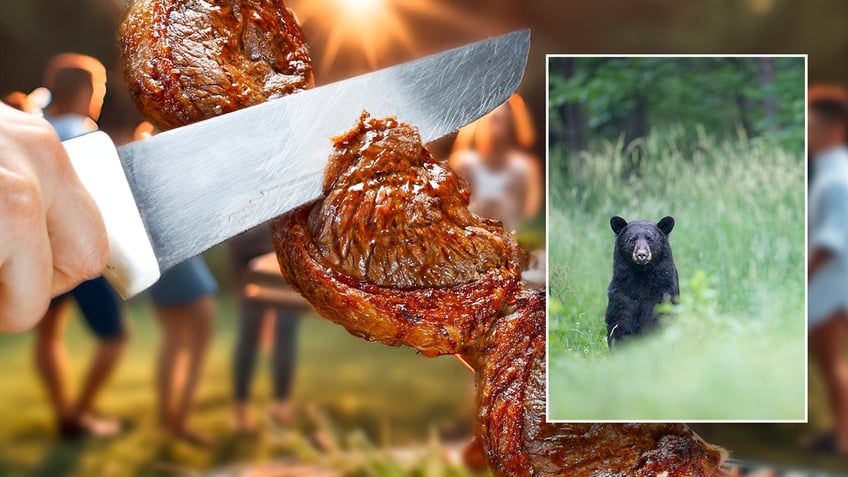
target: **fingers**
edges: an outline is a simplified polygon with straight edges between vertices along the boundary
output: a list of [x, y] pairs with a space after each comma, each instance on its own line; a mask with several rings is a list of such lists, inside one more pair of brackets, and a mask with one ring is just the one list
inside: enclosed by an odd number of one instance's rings
[[108, 243], [103, 220], [96, 205], [77, 177], [63, 148], [60, 147], [52, 153], [55, 157], [57, 177], [61, 178], [61, 184], [56, 189], [46, 212], [46, 223], [50, 238], [52, 257], [53, 278], [50, 290], [55, 295], [67, 291], [81, 281], [94, 278], [100, 274], [105, 266], [108, 253]]
[[27, 330], [42, 317], [52, 296], [68, 290], [81, 281], [98, 276], [105, 265], [108, 246], [102, 218], [95, 204], [78, 179], [62, 146], [49, 124], [37, 118], [0, 106], [0, 232], [0, 333]]
[[0, 169], [0, 206], [3, 212], [0, 216], [0, 228], [3, 232], [0, 247], [0, 332], [18, 332], [31, 328], [46, 311], [51, 295], [46, 291], [51, 289], [52, 275], [52, 257], [38, 183], [31, 177]]

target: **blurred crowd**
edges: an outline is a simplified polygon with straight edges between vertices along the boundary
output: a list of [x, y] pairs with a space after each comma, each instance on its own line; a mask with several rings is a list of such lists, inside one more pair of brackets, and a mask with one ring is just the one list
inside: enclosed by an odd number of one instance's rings
[[[97, 409], [98, 396], [104, 392], [128, 342], [126, 306], [102, 275], [52, 299], [48, 310], [35, 327], [35, 368], [45, 390], [47, 404], [52, 410], [59, 439], [113, 438], [127, 431], [133, 423], [119, 417], [102, 415]], [[272, 397], [266, 417], [283, 428], [292, 421], [294, 411], [290, 397], [294, 377], [298, 323], [310, 306], [280, 276], [269, 227], [261, 225], [229, 240], [230, 272], [238, 300], [238, 331], [232, 351], [232, 418], [234, 431], [246, 435], [257, 431], [249, 409], [251, 383], [260, 350], [270, 348]], [[197, 446], [207, 446], [211, 439], [189, 424], [189, 417], [214, 330], [218, 283], [201, 255], [168, 269], [148, 292], [162, 335], [157, 362], [155, 385], [160, 425], [175, 439]], [[540, 162], [531, 152], [537, 135], [524, 102], [516, 95], [494, 112], [461, 130], [450, 153], [450, 163], [472, 188], [470, 209], [479, 214], [502, 222], [511, 230], [519, 229], [539, 214], [544, 196]], [[42, 86], [30, 92], [14, 92], [3, 97], [5, 103], [24, 112], [45, 118], [62, 141], [97, 130], [107, 89], [107, 70], [96, 58], [76, 53], [64, 53], [51, 58], [45, 67]], [[78, 386], [72, 386], [71, 359], [65, 345], [65, 331], [74, 303], [97, 345]], [[148, 121], [111, 121], [106, 131], [117, 145], [145, 139], [157, 133]], [[537, 260], [528, 277], [544, 284], [544, 260]], [[135, 116], [116, 114], [113, 109], [134, 107], [121, 95], [110, 106], [115, 117]], [[70, 388], [79, 389], [71, 396]]]
[[[88, 436], [107, 438], [121, 434], [131, 423], [96, 413], [96, 400], [116, 367], [128, 339], [124, 306], [108, 282], [102, 276], [81, 284], [69, 292], [53, 299], [46, 314], [36, 325], [35, 364], [54, 414], [58, 435], [65, 440]], [[187, 260], [166, 272], [148, 292], [163, 335], [157, 365], [156, 391], [161, 425], [175, 438], [197, 445], [206, 445], [210, 439], [189, 426], [188, 419], [212, 335], [216, 309], [215, 296], [218, 284], [201, 256]], [[253, 427], [245, 405], [262, 331], [266, 321], [272, 322], [274, 343], [273, 362], [274, 396], [268, 416], [283, 425], [291, 418], [290, 388], [294, 366], [294, 348], [298, 321], [307, 304], [293, 297], [294, 293], [263, 293], [275, 287], [286, 291], [282, 279], [260, 286], [254, 285], [253, 261], [272, 254], [270, 231], [259, 227], [231, 240], [233, 276], [237, 278], [241, 318], [238, 338], [233, 358], [235, 427], [240, 432], [250, 432]], [[61, 141], [97, 130], [106, 92], [106, 68], [96, 59], [82, 54], [66, 53], [52, 58], [45, 67], [43, 86], [30, 93], [16, 92], [4, 98], [8, 104], [28, 113], [42, 115], [53, 127]], [[73, 301], [98, 345], [75, 397], [69, 394], [70, 364], [63, 337]], [[113, 127], [110, 133], [116, 144], [147, 138], [155, 132], [148, 122]]]

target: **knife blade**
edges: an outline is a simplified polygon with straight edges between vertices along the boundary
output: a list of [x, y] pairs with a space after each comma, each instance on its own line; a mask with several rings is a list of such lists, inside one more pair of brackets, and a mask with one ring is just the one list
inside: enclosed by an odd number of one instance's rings
[[[154, 137], [115, 148], [102, 132], [66, 141], [65, 146], [82, 181], [100, 207], [110, 239], [110, 259], [104, 274], [125, 298], [136, 294], [155, 282], [161, 272], [244, 231], [269, 220], [301, 204], [320, 197], [323, 173], [332, 148], [331, 138], [351, 128], [363, 110], [375, 117], [391, 116], [418, 127], [425, 143], [448, 134], [484, 115], [508, 99], [518, 87], [524, 75], [530, 44], [530, 30], [521, 30], [289, 96], [158, 134]], [[112, 161], [100, 160], [111, 154]]]

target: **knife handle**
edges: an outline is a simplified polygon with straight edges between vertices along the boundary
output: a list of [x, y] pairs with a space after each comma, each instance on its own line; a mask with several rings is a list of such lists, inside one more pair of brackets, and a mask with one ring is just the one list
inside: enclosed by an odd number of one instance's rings
[[124, 300], [133, 296], [147, 288], [157, 281], [160, 275], [159, 265], [114, 145], [107, 134], [98, 131], [62, 142], [82, 183], [93, 198], [104, 219], [110, 249], [107, 264], [103, 274]]

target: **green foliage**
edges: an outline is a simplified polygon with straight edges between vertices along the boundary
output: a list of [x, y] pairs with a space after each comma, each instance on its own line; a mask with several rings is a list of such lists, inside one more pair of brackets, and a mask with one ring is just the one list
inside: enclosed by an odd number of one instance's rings
[[[662, 129], [681, 124], [685, 131], [695, 132], [695, 125], [701, 125], [712, 135], [731, 137], [747, 121], [752, 137], [765, 137], [786, 147], [801, 148], [804, 143], [803, 131], [805, 110], [804, 99], [804, 58], [661, 58], [574, 58], [574, 74], [568, 78], [561, 72], [563, 59], [552, 58], [549, 88], [551, 126], [554, 133], [561, 132], [567, 127], [558, 111], [566, 103], [580, 104], [586, 116], [587, 133], [590, 138], [615, 140], [624, 128], [624, 123], [639, 101], [643, 101], [647, 111], [646, 119], [649, 127]], [[763, 79], [760, 70], [760, 61], [772, 62], [775, 76], [769, 81]], [[777, 109], [774, 114], [768, 114], [765, 107], [766, 100], [773, 100]]]
[[[699, 128], [692, 134], [698, 138], [694, 145], [688, 144], [687, 135], [680, 127], [654, 131], [641, 143], [646, 157], [635, 169], [627, 151], [612, 142], [599, 143], [597, 153], [583, 153], [571, 162], [560, 149], [551, 152], [549, 269], [551, 274], [549, 320], [550, 374], [552, 417], [560, 419], [638, 418], [675, 419], [752, 419], [803, 418], [805, 382], [804, 263], [804, 163], [801, 153], [790, 153], [766, 140], [718, 139]], [[655, 221], [667, 214], [677, 219], [671, 241], [681, 281], [681, 303], [665, 330], [641, 339], [610, 355], [605, 339], [606, 288], [610, 280], [614, 236], [607, 223], [612, 215]], [[697, 151], [690, 156], [680, 152], [688, 146]]]

